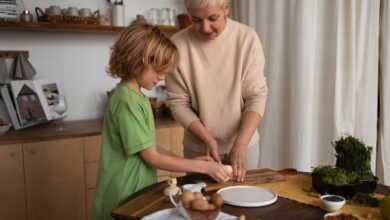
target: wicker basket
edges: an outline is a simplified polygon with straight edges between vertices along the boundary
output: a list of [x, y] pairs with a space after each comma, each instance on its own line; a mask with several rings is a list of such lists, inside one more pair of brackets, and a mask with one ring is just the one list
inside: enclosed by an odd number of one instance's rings
[[51, 15], [44, 12], [41, 8], [37, 7], [35, 9], [38, 21], [43, 22], [72, 24], [85, 24], [98, 25], [99, 23], [99, 18], [100, 14], [99, 10], [96, 10], [91, 16], [87, 17], [77, 16], [57, 15]]

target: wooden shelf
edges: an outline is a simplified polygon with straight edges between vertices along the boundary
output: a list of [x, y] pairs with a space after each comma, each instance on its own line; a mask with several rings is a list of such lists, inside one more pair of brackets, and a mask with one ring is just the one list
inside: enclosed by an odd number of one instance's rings
[[[80, 32], [111, 33], [120, 33], [126, 28], [124, 27], [105, 26], [99, 25], [77, 24], [62, 24], [58, 23], [38, 22], [12, 22], [0, 21], [0, 30], [9, 30], [32, 31], [42, 31], [65, 32]], [[158, 26], [162, 31], [169, 35], [176, 33], [179, 29], [173, 26]]]

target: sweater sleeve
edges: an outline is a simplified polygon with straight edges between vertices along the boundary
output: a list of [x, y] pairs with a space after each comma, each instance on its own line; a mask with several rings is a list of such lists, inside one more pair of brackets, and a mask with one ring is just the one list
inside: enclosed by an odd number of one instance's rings
[[165, 102], [170, 109], [174, 118], [186, 129], [189, 127], [192, 122], [196, 120], [200, 120], [196, 113], [195, 113], [191, 107], [191, 98], [187, 87], [181, 74], [179, 69], [176, 69], [174, 72], [167, 74], [165, 79], [167, 91], [167, 98]]
[[244, 112], [250, 112], [248, 111], [257, 112], [262, 118], [264, 113], [267, 99], [268, 90], [265, 76], [264, 75], [264, 70], [265, 60], [261, 43], [255, 31], [252, 31], [253, 41], [252, 39], [253, 44], [251, 48], [250, 55], [251, 53], [250, 60], [246, 69], [245, 74], [243, 81], [243, 87], [242, 87], [244, 103]]

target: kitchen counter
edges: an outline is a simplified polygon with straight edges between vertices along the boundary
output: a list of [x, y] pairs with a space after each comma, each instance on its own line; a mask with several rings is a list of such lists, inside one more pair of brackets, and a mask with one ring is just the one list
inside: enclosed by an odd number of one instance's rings
[[[92, 119], [90, 120], [71, 121], [61, 122], [56, 122], [54, 127], [54, 122], [50, 122], [36, 126], [15, 131], [11, 129], [7, 134], [0, 135], [0, 145], [15, 144], [26, 143], [40, 141], [53, 140], [62, 138], [82, 137], [96, 135], [101, 133], [103, 119]], [[175, 120], [169, 117], [163, 118], [155, 118], [155, 125], [156, 129], [163, 128], [180, 126]], [[56, 131], [56, 126], [60, 126], [64, 128], [64, 131]]]

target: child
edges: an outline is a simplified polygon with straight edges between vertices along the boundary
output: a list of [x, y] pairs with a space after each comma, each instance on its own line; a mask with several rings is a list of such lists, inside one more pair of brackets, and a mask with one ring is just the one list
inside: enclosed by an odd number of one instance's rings
[[104, 220], [111, 219], [111, 211], [119, 205], [122, 201], [135, 192], [157, 181], [156, 168], [174, 172], [194, 172], [207, 174], [215, 180], [220, 182], [228, 178], [228, 172], [223, 165], [214, 161], [209, 157], [198, 158], [194, 160], [171, 156], [158, 151], [156, 147], [155, 131], [152, 110], [148, 98], [141, 92], [141, 88], [151, 89], [161, 80], [165, 79], [165, 73], [177, 67], [179, 60], [178, 50], [174, 45], [158, 28], [141, 21], [135, 21], [124, 31], [113, 47], [107, 71], [114, 77], [122, 79], [111, 96], [105, 112], [103, 128], [103, 134], [101, 154], [93, 212], [93, 220]]

